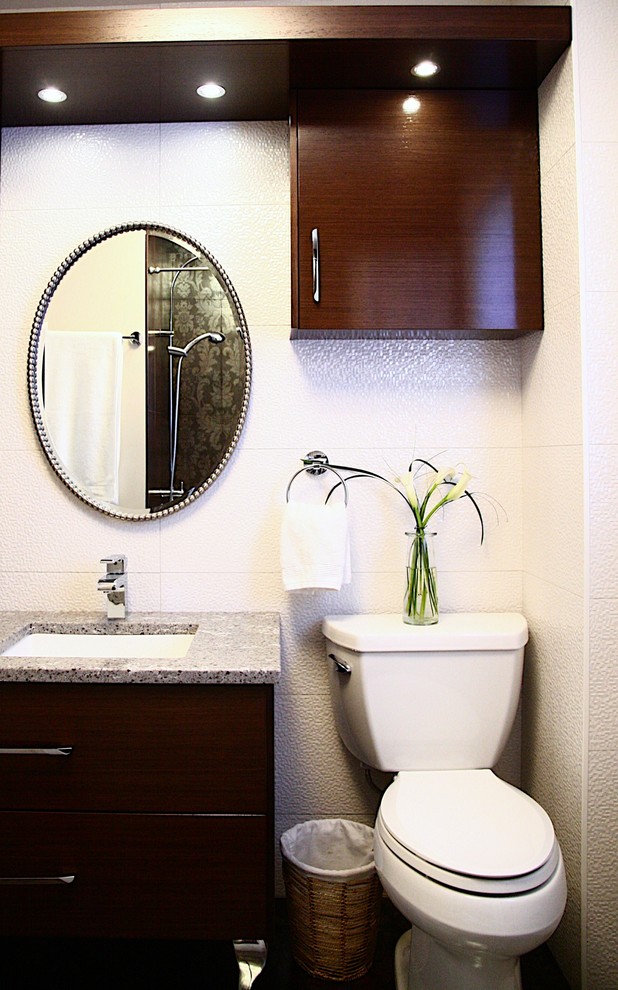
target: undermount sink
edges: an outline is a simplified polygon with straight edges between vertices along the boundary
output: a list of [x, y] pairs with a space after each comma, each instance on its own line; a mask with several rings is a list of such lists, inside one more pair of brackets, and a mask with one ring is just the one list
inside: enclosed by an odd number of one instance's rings
[[152, 659], [179, 658], [185, 657], [195, 634], [190, 632], [146, 633], [97, 633], [37, 632], [25, 634], [17, 643], [3, 651], [2, 656], [84, 658], [148, 658]]

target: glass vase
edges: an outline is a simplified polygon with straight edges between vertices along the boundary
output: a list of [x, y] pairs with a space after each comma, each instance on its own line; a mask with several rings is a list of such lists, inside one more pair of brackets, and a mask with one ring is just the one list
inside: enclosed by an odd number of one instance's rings
[[437, 623], [439, 617], [437, 583], [437, 573], [434, 558], [434, 543], [435, 533], [429, 533], [421, 528], [406, 534], [409, 539], [406, 562], [406, 588], [403, 606], [403, 621], [410, 624], [421, 625], [429, 625]]

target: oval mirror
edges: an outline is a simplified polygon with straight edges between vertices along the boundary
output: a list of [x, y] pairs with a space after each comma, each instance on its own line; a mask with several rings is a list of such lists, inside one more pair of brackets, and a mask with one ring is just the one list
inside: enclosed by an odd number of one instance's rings
[[126, 519], [151, 519], [175, 512], [200, 496], [222, 472], [237, 442], [245, 419], [250, 390], [251, 358], [249, 334], [237, 294], [222, 267], [204, 247], [181, 232], [157, 224], [131, 223], [104, 230], [75, 249], [55, 272], [38, 305], [30, 339], [28, 376], [31, 409], [40, 441], [57, 475], [80, 499], [107, 514]]

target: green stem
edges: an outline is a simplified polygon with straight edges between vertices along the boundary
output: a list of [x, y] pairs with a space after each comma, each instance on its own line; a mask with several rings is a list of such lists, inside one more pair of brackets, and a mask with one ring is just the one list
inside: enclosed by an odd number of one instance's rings
[[407, 568], [407, 578], [406, 595], [404, 601], [404, 613], [413, 624], [432, 624], [438, 620], [438, 607], [437, 584], [435, 570], [433, 566], [427, 541], [427, 535], [424, 529], [418, 528], [412, 537]]

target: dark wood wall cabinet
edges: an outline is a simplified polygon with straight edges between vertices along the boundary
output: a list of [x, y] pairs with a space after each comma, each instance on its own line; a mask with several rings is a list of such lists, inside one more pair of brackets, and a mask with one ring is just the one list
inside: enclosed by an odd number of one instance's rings
[[[4, 936], [113, 937], [199, 939], [268, 938], [272, 931], [273, 879], [273, 830], [272, 685], [115, 685], [3, 683], [0, 692], [0, 926]], [[70, 756], [52, 751], [71, 747]]]
[[295, 197], [296, 282], [292, 323], [298, 335], [325, 336], [331, 331], [349, 331], [356, 336], [371, 336], [374, 332], [481, 337], [496, 334], [510, 336], [542, 328], [542, 280], [537, 105], [536, 92], [503, 90], [443, 90], [418, 93], [418, 111], [407, 114], [402, 107], [405, 94], [398, 90], [332, 91], [305, 90], [297, 92], [293, 120], [293, 193]]
[[[292, 166], [292, 337], [351, 335], [512, 336], [542, 328], [542, 303], [536, 90], [571, 42], [571, 10], [562, 6], [331, 6], [100, 10], [0, 14], [1, 98], [3, 126], [210, 120], [287, 119], [293, 93]], [[223, 101], [204, 101], [195, 95], [206, 68], [228, 90]], [[42, 105], [36, 92], [51, 82], [70, 93], [64, 104]], [[429, 56], [440, 64], [440, 73], [428, 80], [410, 76], [411, 65]], [[402, 98], [414, 94], [422, 101], [417, 115], [402, 113]]]

